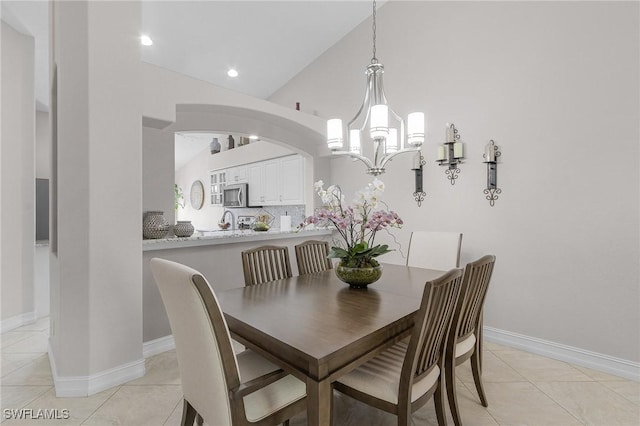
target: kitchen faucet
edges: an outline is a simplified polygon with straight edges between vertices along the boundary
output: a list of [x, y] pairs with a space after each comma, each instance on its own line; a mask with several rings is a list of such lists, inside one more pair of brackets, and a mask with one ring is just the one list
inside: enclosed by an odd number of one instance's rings
[[235, 230], [235, 217], [232, 211], [230, 210], [225, 210], [220, 220], [220, 223], [226, 223], [225, 220], [225, 218], [228, 212], [231, 216], [231, 230]]

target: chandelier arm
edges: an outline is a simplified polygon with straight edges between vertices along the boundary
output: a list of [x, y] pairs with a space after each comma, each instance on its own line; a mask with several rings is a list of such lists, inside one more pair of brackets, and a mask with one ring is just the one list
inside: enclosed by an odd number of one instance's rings
[[368, 167], [366, 168], [372, 168], [373, 164], [370, 159], [359, 154], [353, 152], [347, 151], [333, 151], [332, 153], [333, 155], [344, 156], [348, 156], [361, 161]]
[[413, 152], [420, 151], [422, 147], [418, 146], [417, 147], [405, 148], [401, 150], [394, 152], [386, 154], [383, 156], [381, 161], [380, 162], [379, 168], [384, 168], [387, 162], [391, 160], [394, 157], [401, 154], [409, 152]]

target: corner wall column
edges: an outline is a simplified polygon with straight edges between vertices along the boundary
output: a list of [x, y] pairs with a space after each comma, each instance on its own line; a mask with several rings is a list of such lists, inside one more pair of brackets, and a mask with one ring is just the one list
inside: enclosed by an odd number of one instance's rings
[[57, 103], [51, 107], [57, 110], [57, 176], [57, 197], [56, 232], [55, 252], [51, 258], [51, 316], [52, 322], [49, 354], [58, 396], [82, 396], [92, 394], [144, 375], [144, 362], [142, 355], [142, 167], [140, 45], [141, 2], [54, 1], [51, 7], [51, 61], [57, 68]]

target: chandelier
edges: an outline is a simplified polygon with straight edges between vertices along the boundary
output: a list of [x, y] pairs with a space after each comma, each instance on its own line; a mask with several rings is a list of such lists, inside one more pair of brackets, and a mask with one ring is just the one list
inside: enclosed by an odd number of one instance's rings
[[[389, 107], [383, 88], [383, 79], [384, 68], [376, 57], [376, 1], [373, 0], [373, 52], [371, 63], [366, 67], [367, 85], [363, 103], [356, 115], [347, 125], [346, 148], [344, 143], [342, 119], [328, 119], [327, 124], [327, 141], [328, 147], [334, 155], [348, 156], [361, 161], [367, 166], [367, 173], [375, 176], [385, 173], [385, 164], [398, 154], [419, 151], [424, 141], [424, 112], [413, 112], [408, 115], [406, 129], [404, 120]], [[362, 147], [364, 142], [370, 142], [373, 146], [374, 154], [373, 161], [362, 154]]]

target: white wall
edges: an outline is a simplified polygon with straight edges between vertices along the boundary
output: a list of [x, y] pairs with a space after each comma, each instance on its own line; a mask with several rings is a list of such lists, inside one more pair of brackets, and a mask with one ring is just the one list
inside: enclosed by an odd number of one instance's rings
[[[637, 2], [389, 2], [378, 11], [377, 57], [385, 66], [385, 88], [391, 107], [403, 116], [414, 110], [425, 110], [429, 127], [423, 151], [427, 161], [424, 180], [427, 198], [420, 209], [413, 200], [413, 174], [410, 170], [411, 156], [401, 156], [389, 164], [382, 178], [387, 185], [386, 201], [407, 221], [403, 230], [395, 233], [405, 252], [411, 229], [463, 231], [463, 263], [492, 252], [498, 258], [485, 310], [485, 325], [636, 362], [640, 361], [639, 346], [639, 140], [639, 31]], [[305, 106], [325, 117], [339, 116], [349, 121], [362, 102], [365, 66], [369, 63], [371, 48], [371, 23], [370, 19], [344, 38], [269, 99], [285, 106], [303, 98]], [[444, 122], [455, 122], [467, 144], [467, 158], [455, 187], [449, 184], [442, 168], [434, 165], [436, 145], [444, 139]], [[482, 193], [486, 180], [486, 168], [482, 161], [483, 146], [492, 138], [502, 149], [502, 163], [498, 167], [498, 185], [504, 192], [492, 208]], [[368, 182], [363, 167], [344, 159], [333, 159], [330, 182], [340, 184], [349, 192]], [[400, 251], [385, 257], [387, 261], [404, 262]]]
[[35, 251], [35, 108], [34, 81], [34, 38], [19, 33], [2, 21], [1, 78], [2, 101], [1, 112], [0, 178], [1, 197], [0, 236], [0, 259], [1, 317], [4, 330], [22, 325], [20, 321], [32, 319], [34, 310], [34, 272], [33, 268]]

